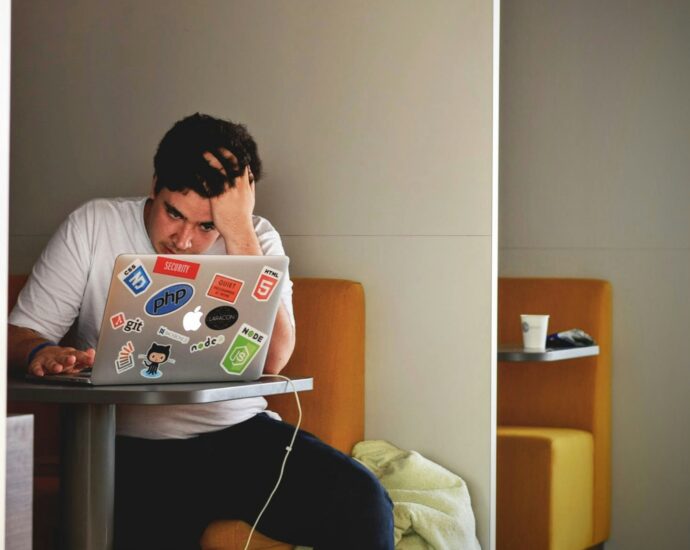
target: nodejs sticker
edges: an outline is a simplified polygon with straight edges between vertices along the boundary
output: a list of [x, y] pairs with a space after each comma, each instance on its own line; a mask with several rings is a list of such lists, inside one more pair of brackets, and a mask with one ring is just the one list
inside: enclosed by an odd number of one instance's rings
[[143, 359], [144, 366], [146, 367], [139, 372], [144, 377], [154, 379], [160, 378], [163, 374], [159, 369], [160, 365], [167, 362], [167, 363], [174, 364], [175, 360], [170, 357], [171, 345], [163, 345], [153, 342], [146, 354], [139, 354], [138, 358]]
[[189, 337], [178, 333], [171, 330], [164, 326], [160, 326], [157, 332], [158, 335], [163, 336], [182, 343], [183, 344], [187, 344], [190, 339]]
[[220, 274], [215, 274], [215, 275], [207, 291], [206, 295], [212, 298], [232, 304], [236, 301], [245, 282]]
[[268, 266], [264, 266], [251, 295], [258, 301], [266, 301], [269, 299], [281, 278], [282, 272], [276, 270]]
[[144, 326], [144, 322], [141, 318], [137, 317], [133, 319], [126, 319], [124, 313], [120, 312], [110, 318], [111, 325], [115, 331], [122, 328], [123, 332], [128, 333], [134, 332], [141, 333]]
[[121, 374], [129, 370], [135, 366], [135, 362], [133, 356], [135, 349], [133, 344], [130, 340], [124, 345], [122, 346], [115, 364], [117, 374]]
[[140, 260], [138, 258], [118, 274], [118, 277], [130, 292], [135, 296], [137, 296], [144, 292], [151, 284], [151, 278]]
[[234, 375], [240, 375], [244, 372], [258, 352], [268, 340], [267, 335], [244, 323], [234, 338], [231, 344], [220, 363], [220, 366], [228, 373]]
[[170, 314], [179, 309], [192, 299], [194, 292], [194, 287], [186, 283], [180, 283], [167, 286], [149, 298], [145, 305], [145, 312], [150, 316], [162, 316]]
[[154, 273], [183, 278], [192, 280], [196, 279], [198, 272], [200, 268], [200, 264], [198, 263], [175, 259], [164, 257], [158, 257], [153, 270]]
[[189, 349], [190, 353], [194, 353], [208, 349], [216, 346], [221, 344], [225, 342], [225, 335], [220, 335], [218, 336], [209, 336], [204, 340], [195, 344], [192, 344]]
[[239, 315], [237, 310], [233, 307], [229, 306], [220, 306], [215, 308], [208, 313], [205, 318], [205, 323], [207, 327], [213, 330], [223, 330], [233, 325], [237, 320]]

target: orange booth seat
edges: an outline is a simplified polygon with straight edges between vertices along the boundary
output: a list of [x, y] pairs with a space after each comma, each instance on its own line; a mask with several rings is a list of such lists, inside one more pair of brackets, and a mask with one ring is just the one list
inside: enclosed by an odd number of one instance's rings
[[[295, 278], [293, 299], [297, 330], [296, 348], [283, 374], [291, 377], [314, 376], [314, 391], [300, 393], [303, 415], [302, 428], [349, 455], [354, 445], [364, 437], [364, 336], [365, 312], [363, 287], [357, 282], [332, 279]], [[9, 403], [9, 412], [27, 412], [35, 414], [35, 461], [34, 550], [51, 550], [57, 547], [59, 468], [59, 406], [45, 404]], [[251, 526], [240, 521], [224, 520], [211, 523], [203, 535], [201, 544], [202, 550], [243, 550]], [[296, 423], [297, 415], [294, 394], [267, 397], [270, 409], [277, 412], [288, 422]], [[270, 539], [257, 532], [252, 539], [251, 550], [290, 549], [294, 546]], [[26, 275], [13, 275], [9, 281], [9, 308], [13, 306], [26, 279]]]
[[498, 286], [498, 340], [501, 345], [521, 344], [520, 313], [550, 314], [549, 333], [578, 328], [590, 334], [601, 348], [598, 356], [551, 362], [498, 362], [497, 514], [497, 549], [503, 550], [579, 550], [599, 545], [608, 538], [610, 527], [611, 490], [611, 287], [607, 281], [579, 279], [500, 278]]

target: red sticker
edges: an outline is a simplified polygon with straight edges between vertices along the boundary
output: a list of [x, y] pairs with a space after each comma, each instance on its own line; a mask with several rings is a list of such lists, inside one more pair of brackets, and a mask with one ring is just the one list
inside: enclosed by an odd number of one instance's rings
[[232, 304], [234, 304], [244, 284], [243, 281], [231, 278], [220, 274], [216, 274], [207, 291], [207, 296]]
[[112, 328], [116, 330], [120, 328], [125, 322], [126, 321], [125, 316], [123, 312], [114, 315], [110, 317], [110, 321]]
[[184, 278], [192, 280], [196, 279], [201, 264], [181, 260], [162, 257], [158, 257], [155, 264], [153, 271], [155, 273], [178, 277]]
[[253, 290], [252, 295], [257, 301], [266, 301], [270, 298], [283, 273], [267, 266], [265, 266], [262, 271]]

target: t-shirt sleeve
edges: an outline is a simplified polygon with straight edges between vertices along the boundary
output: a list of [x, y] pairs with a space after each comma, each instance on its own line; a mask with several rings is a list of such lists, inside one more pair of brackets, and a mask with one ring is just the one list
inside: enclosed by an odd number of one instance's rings
[[[267, 220], [261, 218], [255, 228], [260, 245], [264, 255], [286, 255], [282, 243], [282, 241], [279, 234]], [[287, 269], [284, 275], [285, 279], [282, 287], [281, 294], [281, 300], [285, 307], [290, 319], [293, 328], [295, 328], [295, 321], [292, 300], [292, 289], [293, 285], [289, 275], [289, 269]]]
[[57, 342], [66, 334], [78, 315], [90, 268], [91, 260], [82, 218], [79, 210], [72, 213], [61, 225], [51, 239], [35, 264], [26, 284], [20, 293], [16, 304], [8, 318], [9, 323], [16, 326], [32, 329], [48, 339]]

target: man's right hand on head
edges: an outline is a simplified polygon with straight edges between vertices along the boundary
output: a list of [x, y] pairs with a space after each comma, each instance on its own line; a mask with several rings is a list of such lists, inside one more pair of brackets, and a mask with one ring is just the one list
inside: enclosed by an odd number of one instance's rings
[[72, 374], [93, 366], [95, 355], [95, 348], [90, 348], [84, 351], [71, 347], [56, 346], [47, 346], [39, 351], [32, 360], [27, 369], [28, 373], [37, 376], [43, 376], [46, 374]]

